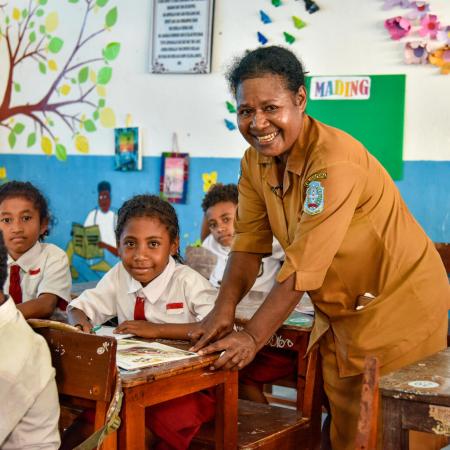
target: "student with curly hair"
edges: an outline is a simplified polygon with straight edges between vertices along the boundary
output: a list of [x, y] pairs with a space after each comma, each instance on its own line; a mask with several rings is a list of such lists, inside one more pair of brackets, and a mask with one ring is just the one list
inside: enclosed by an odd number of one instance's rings
[[[115, 333], [128, 333], [147, 338], [168, 338], [188, 340], [191, 333], [195, 331], [200, 321], [213, 307], [217, 292], [206, 279], [189, 267], [180, 263], [178, 218], [174, 209], [169, 203], [154, 195], [137, 195], [124, 203], [118, 212], [116, 238], [121, 261], [105, 275], [94, 289], [86, 290], [70, 304], [68, 314], [69, 322], [89, 333], [94, 325], [101, 324], [117, 315], [119, 323]], [[215, 417], [215, 396], [211, 390], [195, 393], [148, 408], [146, 412], [146, 422], [157, 439], [156, 448], [161, 450], [166, 448], [187, 449], [193, 437], [203, 423]], [[93, 417], [88, 417], [88, 421], [93, 423]]]

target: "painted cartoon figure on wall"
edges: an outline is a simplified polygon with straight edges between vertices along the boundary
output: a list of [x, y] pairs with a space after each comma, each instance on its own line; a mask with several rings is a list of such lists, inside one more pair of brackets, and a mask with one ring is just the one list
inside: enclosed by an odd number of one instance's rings
[[101, 278], [118, 260], [115, 236], [115, 228], [117, 219], [117, 215], [115, 211], [111, 209], [111, 184], [107, 181], [102, 181], [97, 185], [98, 197], [98, 206], [89, 212], [83, 224], [73, 223], [72, 228], [72, 238], [66, 249], [71, 265], [72, 278], [77, 282], [89, 281]]

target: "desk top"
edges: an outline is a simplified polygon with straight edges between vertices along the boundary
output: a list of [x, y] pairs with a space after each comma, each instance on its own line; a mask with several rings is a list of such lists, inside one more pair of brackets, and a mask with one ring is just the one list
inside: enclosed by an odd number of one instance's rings
[[428, 403], [444, 404], [450, 406], [450, 347], [427, 358], [393, 372], [380, 378], [380, 390], [383, 396], [399, 398], [418, 401]]
[[[165, 378], [182, 373], [189, 372], [201, 368], [210, 366], [219, 356], [219, 354], [194, 357], [165, 363], [137, 370], [124, 371], [120, 371], [123, 387], [127, 388]], [[147, 340], [150, 342], [155, 341], [181, 349], [188, 350], [191, 346], [190, 342], [175, 340]], [[138, 338], [145, 341], [148, 339]]]
[[[283, 324], [282, 329], [288, 329], [310, 331], [312, 328], [314, 320], [314, 316], [294, 310]], [[236, 309], [236, 320], [237, 324], [243, 324], [249, 321], [259, 307], [261, 303], [248, 300], [243, 300], [238, 305]], [[305, 301], [303, 297], [299, 304]]]

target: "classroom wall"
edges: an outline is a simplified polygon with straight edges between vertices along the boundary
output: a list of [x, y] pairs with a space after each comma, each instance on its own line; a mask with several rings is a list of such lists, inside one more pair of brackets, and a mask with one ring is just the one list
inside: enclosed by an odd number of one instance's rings
[[[385, 19], [403, 12], [400, 8], [388, 11], [382, 10], [383, 0], [316, 0], [321, 10], [311, 16], [305, 12], [302, 0], [284, 0], [282, 7], [274, 8], [269, 0], [216, 0], [213, 39], [212, 73], [203, 75], [157, 75], [148, 72], [151, 29], [151, 2], [144, 0], [122, 2], [110, 0], [105, 7], [93, 12], [91, 26], [101, 23], [107, 12], [117, 6], [117, 23], [94, 38], [86, 49], [85, 59], [94, 58], [110, 42], [120, 42], [120, 55], [108, 65], [112, 68], [112, 78], [104, 87], [104, 98], [113, 115], [115, 126], [125, 126], [127, 113], [131, 115], [131, 124], [140, 126], [143, 132], [144, 171], [126, 173], [113, 171], [113, 130], [99, 125], [95, 132], [82, 131], [89, 139], [89, 154], [82, 154], [76, 149], [72, 131], [55, 117], [53, 129], [67, 149], [67, 159], [63, 162], [43, 154], [40, 141], [27, 148], [27, 133], [19, 134], [13, 151], [8, 144], [9, 129], [0, 126], [0, 167], [5, 167], [7, 179], [26, 179], [37, 183], [49, 198], [58, 221], [49, 240], [63, 247], [70, 238], [70, 223], [83, 221], [86, 215], [96, 204], [96, 189], [98, 181], [105, 179], [112, 183], [113, 206], [117, 208], [130, 195], [141, 191], [158, 192], [161, 152], [171, 150], [173, 132], [177, 133], [181, 151], [191, 154], [187, 205], [176, 205], [182, 228], [182, 245], [193, 242], [199, 237], [199, 226], [201, 219], [200, 202], [204, 192], [202, 175], [217, 171], [220, 182], [236, 182], [238, 177], [239, 161], [247, 144], [236, 130], [230, 131], [224, 126], [224, 119], [235, 121], [235, 117], [226, 110], [225, 101], [232, 101], [222, 74], [232, 57], [242, 54], [245, 49], [257, 47], [256, 31], [262, 31], [272, 44], [284, 44], [282, 32], [287, 31], [297, 38], [290, 47], [301, 56], [310, 75], [406, 74], [406, 93], [404, 139], [404, 178], [397, 183], [408, 205], [432, 239], [438, 241], [450, 241], [449, 212], [450, 196], [450, 110], [447, 97], [449, 78], [440, 74], [435, 66], [407, 66], [402, 63], [403, 44], [390, 39], [383, 25]], [[60, 18], [58, 32], [65, 44], [58, 57], [68, 55], [83, 18], [82, 2], [75, 4], [58, 0], [49, 0], [45, 6], [45, 15], [55, 10]], [[15, 93], [15, 103], [37, 100], [48, 82], [58, 72], [42, 75], [31, 62], [17, 69], [17, 76], [21, 81], [21, 91]], [[443, 23], [450, 23], [450, 3], [446, 0], [430, 0], [432, 12], [437, 13]], [[0, 98], [2, 98], [8, 61], [4, 39], [0, 39]], [[301, 17], [308, 25], [297, 31], [292, 24], [292, 14]], [[269, 14], [273, 23], [264, 26], [259, 19], [260, 8]], [[23, 9], [29, 2], [24, 0], [10, 1], [8, 7], [16, 6]], [[91, 114], [87, 105], [73, 105], [79, 114]], [[0, 27], [5, 17], [0, 14]]]

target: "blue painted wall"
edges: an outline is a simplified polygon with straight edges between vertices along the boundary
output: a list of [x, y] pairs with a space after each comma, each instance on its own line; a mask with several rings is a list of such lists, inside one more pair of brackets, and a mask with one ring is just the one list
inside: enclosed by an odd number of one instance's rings
[[[50, 202], [51, 210], [57, 220], [48, 239], [64, 249], [69, 241], [72, 222], [83, 222], [88, 212], [97, 205], [97, 183], [102, 180], [108, 180], [112, 186], [112, 206], [116, 209], [127, 199], [134, 194], [146, 192], [159, 193], [160, 157], [145, 157], [143, 161], [143, 170], [139, 172], [118, 172], [113, 170], [115, 158], [103, 156], [69, 156], [66, 163], [58, 162], [54, 157], [19, 155], [2, 155], [0, 159], [0, 166], [6, 167], [8, 179], [27, 180], [32, 182], [44, 192]], [[433, 241], [450, 242], [450, 162], [406, 161], [404, 165], [404, 178], [397, 184], [408, 206]], [[225, 183], [237, 182], [239, 171], [239, 158], [202, 158], [198, 157], [190, 159], [190, 166], [187, 205], [175, 205], [180, 220], [182, 248], [198, 239], [202, 215], [200, 204], [204, 194], [202, 174], [206, 172], [218, 171], [218, 181]]]

